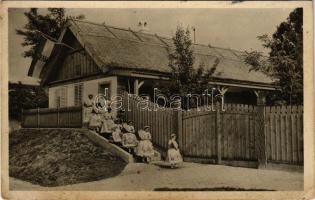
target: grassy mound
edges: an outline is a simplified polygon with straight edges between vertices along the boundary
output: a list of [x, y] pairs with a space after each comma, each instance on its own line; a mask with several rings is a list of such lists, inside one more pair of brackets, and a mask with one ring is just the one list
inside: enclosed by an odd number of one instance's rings
[[120, 173], [125, 168], [126, 164], [123, 160], [89, 141], [87, 137], [81, 132], [85, 130], [74, 130], [66, 129], [62, 130], [58, 129], [22, 130], [12, 132], [9, 136], [9, 175], [16, 178], [44, 186], [57, 186], [98, 180], [114, 176]]

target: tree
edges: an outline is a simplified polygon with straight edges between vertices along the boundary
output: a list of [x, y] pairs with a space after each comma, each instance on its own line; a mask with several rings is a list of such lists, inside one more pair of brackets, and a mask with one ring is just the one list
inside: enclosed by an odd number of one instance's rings
[[271, 100], [283, 100], [290, 104], [303, 104], [303, 8], [297, 8], [292, 11], [286, 21], [281, 23], [277, 28], [274, 34], [270, 37], [267, 35], [258, 36], [258, 40], [262, 41], [264, 47], [270, 49], [269, 58], [263, 60], [263, 55], [259, 52], [248, 52], [245, 61], [252, 66], [254, 70], [260, 70], [278, 79], [278, 83], [281, 89], [277, 96], [273, 92], [270, 96]]
[[[37, 52], [39, 48], [41, 43], [44, 39], [41, 34], [42, 32], [50, 37], [57, 39], [60, 35], [63, 28], [67, 20], [71, 16], [66, 16], [64, 8], [48, 8], [48, 14], [43, 15], [38, 13], [38, 8], [31, 8], [29, 11], [24, 13], [28, 21], [26, 25], [25, 25], [23, 29], [17, 29], [16, 32], [18, 35], [22, 35], [24, 37], [24, 41], [22, 42], [22, 46], [28, 46], [31, 48], [24, 52], [23, 57], [39, 58], [38, 52]], [[73, 18], [79, 19], [83, 19], [84, 17], [83, 15], [79, 15]]]
[[169, 97], [175, 94], [179, 95], [182, 100], [182, 104], [183, 108], [192, 107], [196, 107], [197, 103], [201, 106], [202, 102], [196, 102], [196, 99], [192, 98], [186, 102], [187, 98], [185, 98], [187, 94], [202, 94], [203, 91], [209, 87], [208, 82], [216, 68], [219, 62], [218, 58], [215, 62], [214, 66], [209, 69], [205, 69], [205, 67], [202, 63], [197, 69], [194, 66], [194, 59], [195, 61], [193, 50], [192, 41], [190, 37], [190, 32], [188, 28], [185, 31], [182, 27], [178, 27], [174, 37], [172, 39], [174, 44], [174, 48], [169, 54], [169, 66], [172, 72], [171, 75], [171, 80], [169, 84], [165, 84], [161, 85], [161, 91]]
[[38, 86], [31, 86], [23, 85], [19, 83], [15, 86], [11, 86], [9, 93], [9, 113], [10, 119], [20, 119], [22, 109], [28, 109], [41, 108], [48, 107], [48, 97], [46, 93], [42, 87]]

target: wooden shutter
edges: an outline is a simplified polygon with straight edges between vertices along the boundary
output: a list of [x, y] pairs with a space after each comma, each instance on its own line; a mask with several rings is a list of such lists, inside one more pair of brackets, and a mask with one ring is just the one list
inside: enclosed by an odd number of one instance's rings
[[83, 84], [76, 84], [74, 90], [74, 105], [77, 106], [82, 105], [83, 88]]
[[67, 87], [65, 86], [61, 88], [60, 89], [60, 107], [66, 107], [67, 105]]
[[57, 88], [55, 91], [55, 103], [56, 107], [60, 107], [60, 88]]

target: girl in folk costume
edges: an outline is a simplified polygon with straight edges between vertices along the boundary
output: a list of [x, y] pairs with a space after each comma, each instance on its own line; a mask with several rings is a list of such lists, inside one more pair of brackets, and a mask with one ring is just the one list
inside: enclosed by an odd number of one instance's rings
[[175, 134], [171, 134], [171, 138], [168, 143], [168, 148], [167, 159], [171, 166], [171, 168], [178, 167], [178, 163], [179, 164], [183, 162], [183, 160], [178, 147], [178, 143], [176, 141], [176, 136]]
[[85, 100], [83, 104], [84, 108], [84, 112], [83, 121], [85, 125], [85, 126], [89, 125], [89, 122], [91, 117], [94, 104], [93, 97], [92, 93], [91, 95], [90, 93], [88, 96], [88, 99]]
[[138, 132], [139, 138], [140, 136], [140, 141], [136, 149], [136, 154], [141, 157], [143, 162], [147, 162], [149, 163], [151, 159], [154, 155], [154, 149], [151, 140], [152, 139], [149, 130], [150, 127], [145, 125], [143, 130], [139, 130]]
[[112, 133], [112, 129], [115, 127], [114, 118], [111, 112], [111, 108], [109, 108], [111, 107], [107, 108], [107, 112], [104, 112], [102, 116], [102, 121], [100, 133]]
[[121, 144], [122, 140], [122, 125], [120, 124], [120, 120], [116, 120], [115, 123], [115, 128], [114, 126], [112, 134], [113, 142], [116, 143]]
[[92, 112], [89, 123], [89, 129], [93, 130], [94, 131], [99, 132], [99, 129], [101, 125], [101, 117], [96, 110], [97, 109], [93, 109]]
[[123, 134], [122, 139], [122, 146], [128, 149], [129, 153], [130, 153], [136, 149], [134, 148], [138, 145], [138, 141], [136, 135], [134, 133], [135, 131], [133, 125], [131, 121], [129, 121], [128, 124], [126, 124], [124, 128], [126, 132], [126, 133]]
[[123, 131], [126, 132], [135, 133], [135, 129], [133, 125], [133, 122], [132, 121], [128, 121], [128, 123], [123, 123], [122, 127], [123, 125]]

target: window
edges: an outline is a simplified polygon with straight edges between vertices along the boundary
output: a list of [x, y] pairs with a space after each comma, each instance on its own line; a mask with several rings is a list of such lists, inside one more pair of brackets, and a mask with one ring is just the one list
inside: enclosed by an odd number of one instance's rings
[[76, 84], [74, 87], [74, 105], [77, 106], [82, 105], [83, 88], [83, 84]]
[[99, 86], [98, 90], [99, 94], [105, 95], [103, 96], [107, 99], [105, 100], [110, 100], [111, 96], [110, 85], [109, 83], [102, 83], [104, 84], [99, 84]]

